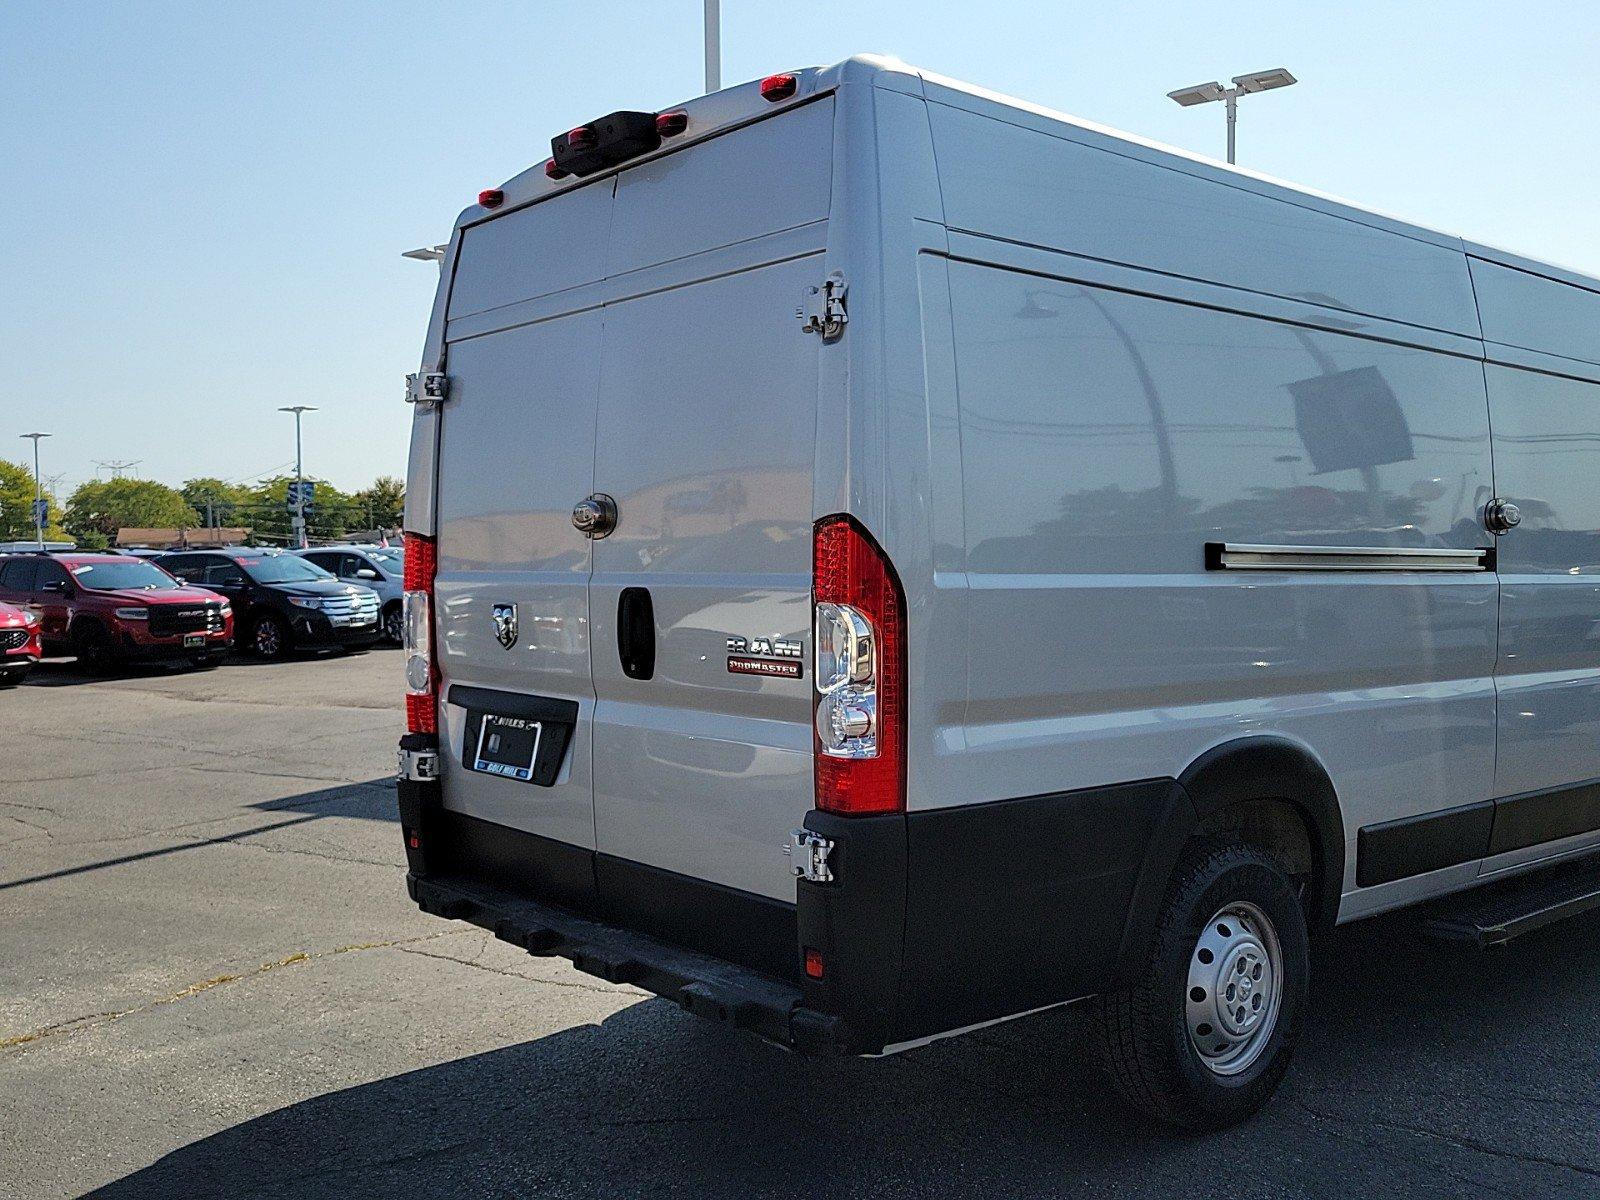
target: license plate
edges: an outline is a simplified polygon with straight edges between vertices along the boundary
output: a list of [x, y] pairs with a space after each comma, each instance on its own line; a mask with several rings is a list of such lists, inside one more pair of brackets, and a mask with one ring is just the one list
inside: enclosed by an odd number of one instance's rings
[[205, 644], [205, 635], [201, 633], [190, 633], [183, 636], [183, 647], [190, 648], [203, 647]]
[[486, 714], [482, 717], [477, 746], [472, 765], [474, 770], [521, 781], [531, 780], [542, 733], [542, 722], [521, 718]]

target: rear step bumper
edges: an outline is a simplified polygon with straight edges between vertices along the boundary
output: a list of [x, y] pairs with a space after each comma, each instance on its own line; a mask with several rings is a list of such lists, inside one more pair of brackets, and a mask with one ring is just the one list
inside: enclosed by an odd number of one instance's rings
[[1481, 889], [1439, 903], [1423, 922], [1423, 931], [1435, 939], [1471, 943], [1482, 948], [1499, 945], [1556, 922], [1600, 908], [1600, 855], [1589, 855], [1573, 861], [1485, 886]]
[[446, 918], [464, 920], [494, 933], [497, 938], [537, 955], [566, 957], [579, 970], [616, 984], [632, 984], [676, 1003], [689, 1012], [749, 1032], [769, 1042], [807, 1054], [848, 1054], [849, 1033], [840, 1018], [804, 1007], [799, 989], [759, 972], [527, 898], [472, 878], [407, 874], [408, 892], [423, 911]]

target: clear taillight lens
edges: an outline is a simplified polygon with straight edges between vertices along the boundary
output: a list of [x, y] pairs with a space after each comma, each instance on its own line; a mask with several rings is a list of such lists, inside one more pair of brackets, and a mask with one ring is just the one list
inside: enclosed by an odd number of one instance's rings
[[894, 812], [904, 810], [905, 671], [904, 600], [887, 558], [861, 527], [845, 516], [819, 521], [814, 536], [814, 636], [817, 698], [815, 773], [816, 806], [821, 810], [847, 814]]
[[411, 733], [437, 733], [437, 717], [431, 613], [434, 578], [436, 571], [436, 548], [433, 540], [407, 532], [405, 536], [403, 613], [403, 650], [405, 663], [407, 727]]
[[852, 682], [861, 683], [870, 680], [874, 674], [875, 660], [871, 625], [864, 615], [850, 606], [830, 603], [817, 603], [815, 614], [816, 686], [819, 693], [828, 694]]

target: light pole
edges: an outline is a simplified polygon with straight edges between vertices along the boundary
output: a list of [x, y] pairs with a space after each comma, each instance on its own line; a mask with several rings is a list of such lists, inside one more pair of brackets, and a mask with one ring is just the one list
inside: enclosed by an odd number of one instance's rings
[[317, 410], [314, 406], [298, 405], [279, 408], [279, 411], [291, 413], [295, 416], [296, 464], [296, 487], [294, 527], [296, 548], [304, 548], [308, 545], [305, 528], [301, 420], [302, 414]]
[[53, 435], [43, 432], [34, 432], [19, 436], [33, 441], [33, 447], [35, 488], [34, 509], [33, 513], [39, 549], [44, 550], [44, 510], [42, 504], [42, 482], [39, 461], [39, 440]]
[[721, 89], [720, 54], [720, 0], [704, 0], [704, 38], [705, 88], [707, 95]]
[[1289, 86], [1297, 82], [1296, 78], [1284, 67], [1233, 77], [1233, 88], [1224, 88], [1220, 82], [1214, 81], [1181, 89], [1168, 93], [1169, 98], [1186, 107], [1220, 100], [1225, 102], [1227, 131], [1227, 163], [1235, 164], [1237, 101], [1239, 96]]

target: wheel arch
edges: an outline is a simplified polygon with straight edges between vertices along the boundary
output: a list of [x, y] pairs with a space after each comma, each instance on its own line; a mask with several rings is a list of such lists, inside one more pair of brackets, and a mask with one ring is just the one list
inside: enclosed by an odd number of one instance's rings
[[81, 631], [93, 627], [108, 635], [112, 632], [105, 620], [96, 614], [92, 613], [74, 613], [67, 628], [67, 640], [70, 642], [76, 638]]
[[1315, 932], [1331, 928], [1337, 920], [1345, 869], [1345, 835], [1342, 814], [1332, 781], [1323, 765], [1306, 746], [1278, 734], [1237, 738], [1212, 747], [1197, 758], [1175, 779], [1172, 793], [1152, 837], [1135, 888], [1118, 962], [1119, 980], [1136, 970], [1152, 937], [1172, 874], [1188, 842], [1220, 824], [1226, 828], [1229, 816], [1268, 806], [1288, 805], [1298, 815], [1309, 839], [1313, 882], [1307, 905], [1308, 926]]

